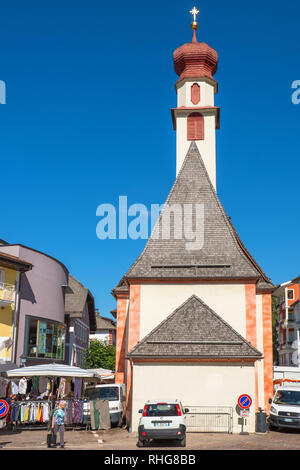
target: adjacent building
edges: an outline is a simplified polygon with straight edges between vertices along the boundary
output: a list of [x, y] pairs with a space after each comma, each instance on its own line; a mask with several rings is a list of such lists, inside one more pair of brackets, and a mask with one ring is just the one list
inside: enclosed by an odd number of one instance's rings
[[109, 318], [98, 315], [97, 314], [96, 321], [96, 330], [94, 334], [90, 334], [90, 340], [97, 340], [105, 342], [107, 344], [111, 345], [115, 345], [116, 343], [116, 325], [115, 321]]
[[0, 251], [0, 362], [2, 367], [9, 368], [13, 363], [15, 359], [16, 343], [17, 332], [16, 331], [16, 321], [18, 316], [20, 281], [20, 276], [33, 268], [31, 263], [20, 258]]
[[174, 66], [179, 78], [176, 84], [178, 104], [172, 111], [173, 124], [176, 131], [176, 179], [152, 233], [144, 249], [113, 291], [117, 304], [116, 382], [127, 384], [127, 423], [133, 431], [137, 431], [139, 416], [138, 412], [148, 400], [180, 399], [186, 407], [213, 407], [212, 410], [231, 409], [233, 414], [233, 432], [240, 432], [240, 418], [237, 409], [237, 397], [244, 392], [252, 397], [253, 403], [247, 423], [247, 431], [255, 431], [255, 412], [260, 408], [269, 409], [268, 400], [273, 394], [272, 326], [271, 294], [275, 287], [241, 242], [217, 195], [215, 133], [219, 126], [219, 108], [215, 106], [214, 97], [219, 87], [213, 76], [217, 72], [218, 53], [205, 43], [196, 41], [197, 22], [193, 22], [193, 40], [174, 51]]
[[299, 278], [285, 282], [278, 286], [274, 292], [274, 295], [277, 299], [276, 307], [277, 311], [277, 323], [276, 327], [277, 331], [278, 343], [277, 347], [279, 358], [279, 366], [293, 366], [297, 367], [299, 363], [298, 359], [299, 345], [300, 316], [299, 293], [299, 282], [300, 278]]
[[80, 367], [84, 365], [84, 353], [89, 344], [89, 337], [90, 333], [94, 333], [96, 329], [96, 315], [93, 295], [91, 293], [87, 288], [71, 275], [69, 277], [69, 285], [70, 291], [66, 293], [65, 310], [65, 321], [67, 329], [66, 334], [66, 349], [65, 360], [70, 365]]
[[20, 274], [19, 281], [19, 292], [15, 322], [15, 348], [13, 361], [18, 365], [24, 364], [33, 365], [48, 362], [65, 362], [65, 341], [66, 327], [64, 322], [65, 308], [65, 294], [68, 289], [68, 281], [69, 273], [66, 267], [58, 260], [44, 253], [20, 244], [7, 244], [0, 247], [2, 253], [24, 260], [31, 265], [31, 269]]
[[18, 365], [33, 365], [52, 362], [65, 363], [81, 366], [83, 357], [83, 352], [89, 343], [89, 333], [95, 331], [96, 325], [94, 300], [90, 291], [77, 281], [69, 272], [65, 265], [53, 257], [32, 248], [19, 244], [11, 244], [1, 241], [0, 247], [0, 361], [9, 361]]

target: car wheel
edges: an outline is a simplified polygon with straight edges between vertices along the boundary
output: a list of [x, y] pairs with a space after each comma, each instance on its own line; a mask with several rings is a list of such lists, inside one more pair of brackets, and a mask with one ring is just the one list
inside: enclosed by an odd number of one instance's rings
[[144, 445], [144, 441], [142, 441], [139, 439], [137, 443], [137, 447], [143, 447]]
[[186, 447], [186, 437], [184, 437], [180, 442], [180, 447]]
[[268, 427], [270, 431], [278, 431], [278, 427], [272, 424], [269, 424]]

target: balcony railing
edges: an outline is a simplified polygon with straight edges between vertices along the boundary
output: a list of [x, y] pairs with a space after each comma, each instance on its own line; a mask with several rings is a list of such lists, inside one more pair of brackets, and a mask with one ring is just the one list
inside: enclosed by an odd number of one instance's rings
[[1, 283], [0, 284], [0, 303], [1, 301], [10, 302], [14, 302], [15, 300], [15, 295], [16, 293], [15, 286], [11, 284]]

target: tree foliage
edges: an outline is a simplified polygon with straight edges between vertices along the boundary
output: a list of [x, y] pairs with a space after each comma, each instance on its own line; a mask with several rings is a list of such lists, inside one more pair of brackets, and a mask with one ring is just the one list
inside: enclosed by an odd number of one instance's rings
[[84, 368], [102, 368], [111, 370], [115, 371], [115, 365], [116, 347], [110, 345], [105, 342], [97, 340], [91, 340], [89, 347], [85, 350], [84, 361]]

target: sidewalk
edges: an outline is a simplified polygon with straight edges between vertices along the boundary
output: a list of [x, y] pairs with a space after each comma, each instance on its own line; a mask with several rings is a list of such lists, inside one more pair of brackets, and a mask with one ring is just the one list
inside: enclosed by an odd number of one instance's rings
[[[269, 432], [264, 435], [253, 434], [248, 436], [245, 436], [216, 433], [188, 433], [187, 438], [187, 450], [275, 450], [292, 450], [300, 448], [300, 431], [291, 430], [293, 431], [273, 432]], [[65, 432], [66, 450], [140, 450], [136, 447], [137, 437], [136, 433], [130, 433], [126, 430], [118, 428], [114, 428], [107, 431], [97, 431], [73, 430]], [[47, 432], [39, 430], [28, 431], [6, 434], [0, 433], [0, 450], [40, 450], [47, 449], [46, 439]], [[177, 449], [184, 453], [185, 448], [177, 447], [176, 442], [168, 441], [157, 441], [152, 443], [150, 447], [144, 449], [149, 451], [157, 449]], [[48, 449], [51, 453], [52, 449]]]

